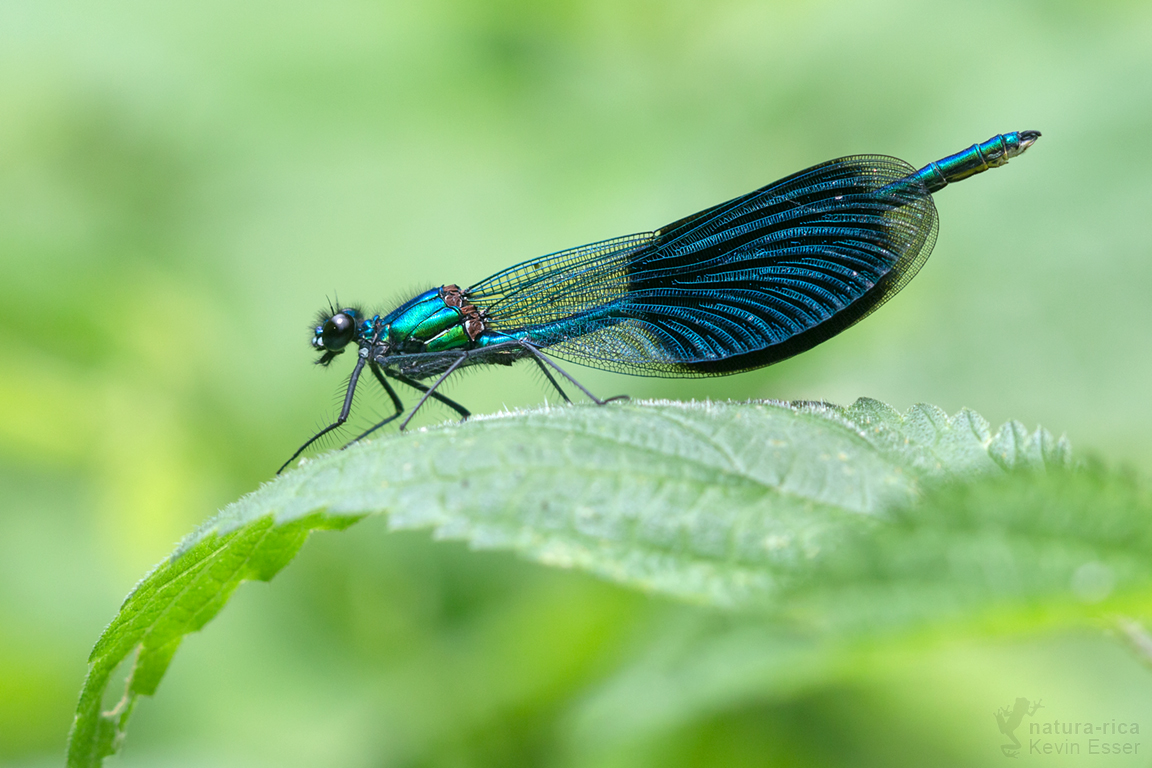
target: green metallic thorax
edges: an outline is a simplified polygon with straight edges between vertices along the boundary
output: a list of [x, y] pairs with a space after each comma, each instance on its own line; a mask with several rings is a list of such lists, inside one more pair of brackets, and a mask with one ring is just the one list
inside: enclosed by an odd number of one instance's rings
[[450, 285], [425, 292], [391, 313], [383, 322], [387, 328], [387, 340], [390, 347], [397, 352], [410, 353], [436, 352], [458, 349], [463, 350], [475, 347], [475, 338], [483, 332], [485, 324], [478, 314], [456, 286]]

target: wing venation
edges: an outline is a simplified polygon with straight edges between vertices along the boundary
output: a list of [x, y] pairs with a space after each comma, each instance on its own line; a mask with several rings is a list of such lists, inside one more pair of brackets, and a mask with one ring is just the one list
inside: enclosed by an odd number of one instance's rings
[[807, 349], [861, 319], [897, 292], [916, 273], [934, 245], [937, 221], [934, 204], [925, 186], [909, 181], [916, 170], [902, 161], [882, 156], [854, 156], [824, 163], [651, 232], [622, 237], [543, 257], [507, 269], [468, 289], [473, 301], [486, 312], [492, 331], [524, 333], [557, 356], [596, 367], [644, 375], [708, 375], [758, 367]]

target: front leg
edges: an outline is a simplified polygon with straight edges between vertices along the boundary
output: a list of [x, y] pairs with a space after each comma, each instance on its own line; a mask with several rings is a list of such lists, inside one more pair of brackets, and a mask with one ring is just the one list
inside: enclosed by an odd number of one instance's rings
[[295, 453], [276, 471], [278, 475], [309, 446], [325, 435], [337, 429], [345, 423], [349, 416], [355, 390], [363, 368], [367, 360], [367, 351], [362, 350], [350, 378], [342, 408], [336, 421], [321, 430], [297, 449]]
[[376, 379], [389, 396], [394, 406], [395, 410], [394, 414], [376, 424], [343, 446], [344, 449], [363, 439], [375, 431], [389, 423], [402, 415], [404, 409], [403, 404], [394, 390], [384, 377], [381, 372], [379, 365], [373, 362], [369, 364], [370, 369]]

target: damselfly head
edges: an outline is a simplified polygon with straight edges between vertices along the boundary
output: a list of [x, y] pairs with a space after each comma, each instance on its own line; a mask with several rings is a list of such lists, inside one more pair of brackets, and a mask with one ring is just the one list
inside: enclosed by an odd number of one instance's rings
[[355, 339], [362, 320], [361, 312], [353, 307], [336, 312], [324, 313], [318, 318], [311, 341], [313, 348], [324, 352], [317, 363], [326, 366], [333, 359], [344, 351], [345, 347]]

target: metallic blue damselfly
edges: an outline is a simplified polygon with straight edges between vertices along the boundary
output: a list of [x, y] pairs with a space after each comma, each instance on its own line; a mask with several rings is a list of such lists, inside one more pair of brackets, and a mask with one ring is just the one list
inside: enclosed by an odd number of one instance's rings
[[391, 400], [396, 412], [357, 437], [356, 441], [403, 415], [404, 407], [390, 381], [421, 391], [420, 400], [400, 425], [401, 431], [429, 398], [437, 399], [467, 419], [467, 409], [436, 391], [450, 374], [465, 366], [532, 360], [565, 400], [569, 399], [552, 374], [557, 372], [599, 405], [610, 401], [597, 398], [550, 358], [558, 358], [629, 374], [666, 377], [726, 375], [769, 365], [807, 350], [861, 320], [899, 291], [917, 272], [931, 252], [937, 233], [937, 214], [931, 194], [951, 183], [1002, 165], [1029, 148], [1041, 135], [1034, 130], [1002, 134], [917, 170], [897, 158], [872, 155], [850, 156], [826, 162], [652, 231], [608, 240], [522, 262], [464, 289], [450, 283], [417, 295], [387, 313], [370, 315], [355, 307], [328, 310], [319, 317], [310, 340], [325, 366], [354, 342], [358, 352], [339, 417], [299, 448], [282, 469], [318, 438], [340, 427], [348, 419], [360, 375], [367, 368]]

